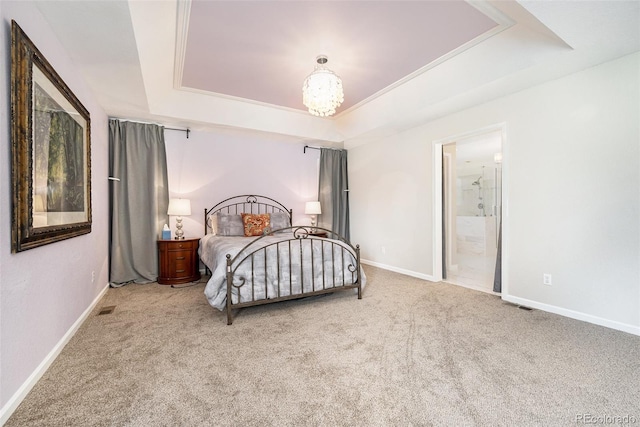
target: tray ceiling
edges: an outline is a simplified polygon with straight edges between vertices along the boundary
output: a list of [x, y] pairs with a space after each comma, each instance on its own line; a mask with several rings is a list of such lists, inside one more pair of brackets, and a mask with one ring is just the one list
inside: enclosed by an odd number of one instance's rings
[[185, 47], [178, 55], [185, 55], [176, 62], [183, 65], [180, 86], [280, 106], [304, 110], [301, 93], [302, 82], [314, 68], [316, 55], [325, 54], [329, 59], [328, 67], [342, 77], [346, 100], [337, 112], [344, 111], [416, 73], [443, 56], [459, 50], [498, 26], [495, 21], [470, 4], [462, 1], [330, 1], [319, 2], [245, 1], [193, 1], [182, 19], [188, 19]]

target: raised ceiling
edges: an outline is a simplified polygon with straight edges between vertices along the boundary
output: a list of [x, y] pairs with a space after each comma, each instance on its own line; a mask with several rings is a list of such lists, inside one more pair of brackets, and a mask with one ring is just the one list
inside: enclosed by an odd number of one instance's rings
[[342, 77], [346, 99], [337, 112], [343, 111], [402, 81], [445, 55], [459, 50], [499, 26], [496, 22], [469, 3], [458, 1], [350, 1], [299, 2], [265, 1], [193, 1], [188, 12], [188, 29], [184, 51], [177, 53], [184, 56], [181, 86], [290, 108], [304, 110], [301, 93], [302, 82], [314, 68], [316, 55], [325, 54], [329, 59], [328, 67]]
[[[241, 1], [135, 0], [41, 1], [36, 4], [108, 115], [200, 129], [265, 133], [286, 140], [323, 141], [345, 145], [363, 143], [561, 76], [640, 50], [640, 1], [575, 0], [537, 1], [490, 0], [402, 1]], [[301, 87], [318, 54], [328, 54], [330, 67], [344, 78], [345, 103], [334, 118], [317, 118], [302, 110]]]

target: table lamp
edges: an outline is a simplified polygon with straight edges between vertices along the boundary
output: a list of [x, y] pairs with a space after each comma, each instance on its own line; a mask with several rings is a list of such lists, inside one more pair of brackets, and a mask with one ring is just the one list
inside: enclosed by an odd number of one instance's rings
[[311, 215], [311, 225], [312, 229], [314, 229], [316, 225], [316, 215], [321, 214], [321, 206], [319, 201], [309, 201], [311, 202], [306, 202], [305, 207], [305, 214], [310, 215]]
[[176, 224], [175, 239], [178, 240], [184, 239], [184, 233], [182, 229], [182, 216], [186, 216], [191, 215], [191, 207], [189, 199], [170, 199], [169, 204], [167, 215], [177, 216], [176, 220]]

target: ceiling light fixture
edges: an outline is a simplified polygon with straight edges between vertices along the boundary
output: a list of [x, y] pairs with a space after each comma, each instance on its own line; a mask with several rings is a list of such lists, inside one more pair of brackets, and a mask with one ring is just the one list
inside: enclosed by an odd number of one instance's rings
[[316, 58], [318, 65], [316, 65], [314, 70], [305, 80], [303, 86], [303, 103], [308, 109], [310, 113], [316, 116], [325, 117], [333, 115], [344, 100], [344, 96], [341, 78], [324, 65], [328, 62], [327, 56], [321, 55]]

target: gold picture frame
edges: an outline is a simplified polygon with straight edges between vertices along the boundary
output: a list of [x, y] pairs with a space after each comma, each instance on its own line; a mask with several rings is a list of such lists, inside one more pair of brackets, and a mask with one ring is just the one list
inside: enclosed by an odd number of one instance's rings
[[11, 149], [12, 165], [11, 169], [12, 189], [12, 252], [19, 252], [91, 232], [92, 219], [91, 210], [90, 114], [15, 21], [12, 21], [11, 54], [11, 120], [12, 134]]

